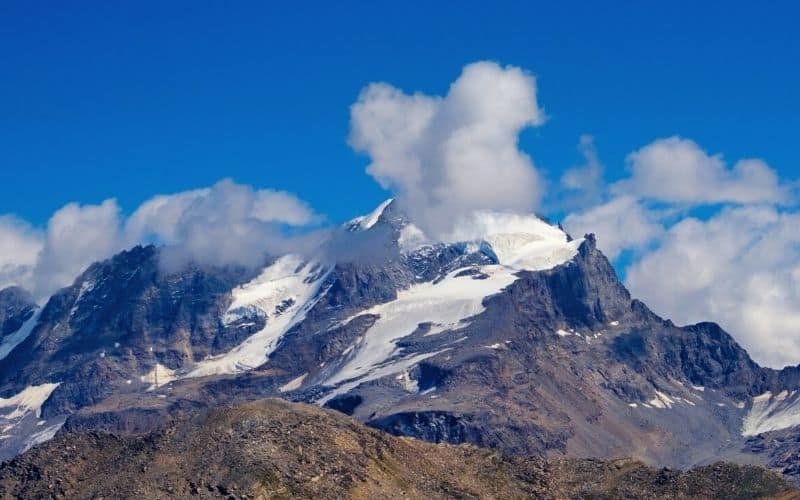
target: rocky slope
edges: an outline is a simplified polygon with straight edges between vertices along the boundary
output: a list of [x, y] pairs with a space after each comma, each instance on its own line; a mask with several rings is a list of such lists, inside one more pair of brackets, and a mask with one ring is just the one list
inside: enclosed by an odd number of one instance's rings
[[10, 287], [0, 291], [0, 358], [6, 357], [20, 342], [25, 332], [25, 324], [31, 321], [36, 313], [37, 307], [31, 295], [20, 287]]
[[21, 327], [23, 323], [31, 317], [35, 309], [35, 304], [31, 295], [21, 288], [17, 287], [10, 287], [0, 291], [0, 341], [4, 339], [8, 335], [16, 331]]
[[475, 219], [473, 229], [446, 241], [427, 242], [392, 202], [342, 227], [316, 256], [277, 256], [260, 270], [188, 268], [168, 273], [160, 267], [157, 247], [137, 247], [91, 267], [11, 333], [18, 343], [0, 363], [0, 456], [10, 457], [55, 435], [58, 430], [141, 433], [188, 412], [275, 396], [336, 409], [387, 433], [452, 444], [469, 443], [521, 456], [635, 458], [656, 466], [690, 467], [726, 458], [740, 462], [765, 464], [792, 475], [796, 456], [779, 451], [779, 440], [767, 439], [761, 448], [752, 444], [754, 436], [795, 428], [800, 422], [800, 370], [793, 366], [780, 371], [759, 367], [729, 335], [713, 323], [677, 327], [631, 297], [590, 235], [576, 241], [538, 218], [487, 213]]
[[136, 437], [122, 437], [99, 433], [67, 433], [0, 466], [0, 498], [480, 498], [798, 498], [799, 492], [771, 472], [755, 467], [719, 463], [686, 472], [649, 468], [635, 461], [555, 460], [502, 456], [495, 452], [468, 446], [433, 445], [415, 440], [395, 438], [362, 425], [338, 413], [274, 399], [191, 414], [151, 433]]

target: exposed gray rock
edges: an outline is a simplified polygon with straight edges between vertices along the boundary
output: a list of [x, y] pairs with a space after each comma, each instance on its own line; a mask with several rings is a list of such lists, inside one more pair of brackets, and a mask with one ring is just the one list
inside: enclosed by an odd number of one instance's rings
[[0, 291], [0, 340], [17, 331], [22, 325], [26, 321], [33, 315], [36, 305], [31, 295], [26, 291], [19, 287], [8, 287]]

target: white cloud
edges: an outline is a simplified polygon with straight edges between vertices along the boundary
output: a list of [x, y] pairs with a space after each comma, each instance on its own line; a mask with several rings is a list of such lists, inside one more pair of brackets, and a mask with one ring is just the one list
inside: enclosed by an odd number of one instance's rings
[[125, 225], [125, 235], [127, 243], [131, 246], [140, 242], [157, 241], [167, 244], [176, 244], [179, 240], [177, 233], [179, 221], [183, 215], [198, 199], [208, 196], [210, 189], [198, 189], [167, 195], [157, 195], [141, 204], [128, 219]]
[[235, 265], [254, 266], [262, 263], [266, 255], [305, 250], [314, 246], [319, 235], [286, 235], [286, 226], [305, 226], [321, 220], [306, 203], [289, 193], [269, 190], [258, 190], [225, 179], [209, 188], [156, 196], [145, 202], [127, 219], [123, 218], [115, 200], [109, 199], [98, 205], [82, 205], [71, 203], [56, 211], [49, 220], [45, 231], [38, 231], [10, 216], [0, 216], [0, 288], [12, 285], [20, 285], [32, 291], [38, 300], [43, 300], [60, 287], [67, 286], [89, 265], [139, 243], [164, 243], [164, 264], [171, 269], [190, 261], [206, 265]]
[[561, 177], [561, 185], [566, 192], [561, 194], [563, 199], [559, 201], [559, 206], [572, 207], [589, 207], [601, 203], [605, 188], [603, 180], [603, 167], [599, 159], [594, 142], [594, 138], [589, 134], [580, 135], [578, 149], [584, 159], [584, 164], [566, 170]]
[[127, 220], [125, 226], [126, 237], [129, 244], [152, 240], [168, 244], [180, 243], [188, 230], [187, 225], [200, 221], [199, 217], [208, 216], [212, 220], [222, 219], [238, 225], [247, 222], [254, 224], [266, 223], [283, 224], [294, 226], [302, 226], [316, 223], [322, 220], [310, 207], [307, 203], [290, 193], [265, 189], [256, 190], [249, 186], [237, 184], [229, 180], [222, 180], [210, 188], [193, 190], [167, 195], [158, 195], [143, 203]]
[[650, 307], [680, 323], [716, 321], [729, 331], [758, 362], [775, 367], [800, 363], [800, 232], [800, 213], [783, 213], [770, 206], [726, 208], [706, 221], [690, 218], [681, 221], [668, 230], [659, 247], [628, 268], [626, 283], [635, 296], [642, 298]]
[[660, 214], [644, 207], [636, 198], [629, 196], [620, 196], [604, 204], [593, 207], [582, 212], [568, 215], [563, 222], [564, 228], [575, 237], [581, 237], [586, 234], [593, 233], [597, 236], [598, 246], [610, 260], [616, 259], [623, 250], [632, 249], [641, 249], [658, 238], [663, 233], [664, 229], [660, 221]]
[[[144, 204], [131, 218], [139, 239], [144, 235], [154, 235], [155, 239], [168, 243], [163, 253], [164, 262], [170, 269], [187, 261], [208, 265], [241, 265], [252, 267], [263, 263], [266, 256], [300, 250], [307, 242], [302, 238], [291, 238], [281, 231], [282, 225], [299, 226], [315, 223], [319, 219], [305, 202], [288, 193], [254, 189], [228, 180], [223, 180], [209, 189], [181, 193], [167, 197], [159, 197]], [[164, 224], [164, 218], [169, 219], [169, 224]]]
[[[800, 235], [800, 213], [776, 207], [793, 203], [791, 183], [782, 182], [774, 171], [760, 159], [742, 159], [729, 168], [720, 155], [709, 155], [691, 140], [673, 137], [655, 141], [627, 156], [631, 176], [610, 185], [608, 201], [567, 216], [563, 223], [567, 230], [577, 235], [589, 232], [597, 233], [599, 247], [613, 260], [624, 250], [635, 250], [633, 262], [626, 271], [626, 283], [633, 295], [642, 299], [658, 313], [684, 324], [705, 321], [717, 321], [732, 334], [758, 362], [777, 367], [800, 362]], [[685, 216], [690, 209], [703, 205], [718, 205], [706, 220]], [[582, 187], [565, 174], [561, 185]], [[578, 169], [573, 180], [581, 180], [591, 172]]]
[[54, 213], [48, 223], [44, 241], [44, 246], [36, 262], [34, 272], [33, 292], [36, 297], [43, 298], [57, 288], [68, 284], [84, 269], [91, 263], [109, 256], [123, 248], [119, 228], [119, 208], [115, 200], [109, 199], [98, 205], [80, 205], [74, 202], [66, 205]]
[[788, 188], [780, 184], [778, 176], [766, 163], [758, 159], [741, 159], [729, 169], [720, 155], [709, 155], [693, 141], [676, 137], [658, 140], [630, 154], [627, 160], [632, 176], [611, 186], [612, 193], [631, 195], [658, 201], [691, 205], [725, 203], [747, 204], [758, 203], [786, 203], [790, 197]]
[[30, 289], [32, 283], [34, 266], [43, 246], [43, 235], [25, 222], [9, 215], [0, 216], [0, 289], [13, 285], [20, 285]]
[[533, 76], [514, 66], [502, 67], [492, 62], [478, 62], [467, 66], [443, 98], [417, 94], [409, 95], [385, 83], [372, 84], [365, 88], [351, 108], [350, 144], [358, 151], [365, 152], [372, 158], [367, 170], [385, 189], [390, 189], [412, 218], [432, 236], [447, 232], [458, 218], [482, 209], [528, 212], [538, 203], [542, 193], [542, 182], [530, 158], [517, 147], [520, 130], [544, 122], [544, 114], [536, 101], [536, 83]]
[[255, 194], [251, 214], [254, 218], [263, 222], [273, 222], [286, 224], [294, 226], [301, 226], [313, 224], [322, 220], [306, 202], [287, 192], [268, 190], [257, 190]]

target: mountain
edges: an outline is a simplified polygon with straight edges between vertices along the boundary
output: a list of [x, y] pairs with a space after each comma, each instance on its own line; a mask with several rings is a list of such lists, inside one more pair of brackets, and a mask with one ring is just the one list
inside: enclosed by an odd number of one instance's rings
[[690, 498], [798, 498], [798, 491], [775, 474], [757, 467], [715, 464], [685, 472], [651, 468], [632, 460], [606, 461], [570, 459], [544, 460], [535, 458], [504, 457], [490, 450], [464, 446], [431, 445], [417, 440], [401, 439], [373, 430], [333, 411], [268, 398], [259, 402], [198, 412], [173, 421], [161, 430], [132, 438], [96, 433], [64, 434], [0, 467], [0, 496], [4, 498], [264, 498]]
[[33, 326], [33, 318], [37, 312], [37, 307], [31, 295], [20, 287], [10, 287], [0, 291], [0, 357], [4, 357], [16, 347], [28, 329]]
[[6, 459], [61, 432], [109, 431], [122, 434], [147, 434], [171, 420], [200, 410], [273, 397], [335, 409], [382, 431], [439, 443], [468, 443], [518, 456], [608, 458], [632, 457], [654, 466], [693, 467], [722, 459], [771, 466], [793, 478], [797, 472], [797, 452], [800, 439], [800, 370], [793, 366], [779, 371], [758, 366], [730, 336], [714, 323], [680, 326], [658, 316], [629, 294], [590, 234], [576, 240], [538, 217], [479, 212], [454, 236], [431, 242], [390, 200], [371, 213], [343, 225], [315, 255], [275, 255], [259, 270], [189, 266], [175, 272], [163, 269], [156, 246], [137, 247], [92, 266], [38, 310], [31, 305], [3, 336], [16, 342], [0, 361], [0, 452]]

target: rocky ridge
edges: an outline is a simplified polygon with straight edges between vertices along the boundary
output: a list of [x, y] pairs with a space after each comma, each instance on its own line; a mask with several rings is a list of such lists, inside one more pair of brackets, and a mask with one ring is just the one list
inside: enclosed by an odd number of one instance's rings
[[798, 498], [798, 491], [777, 476], [757, 467], [719, 463], [684, 472], [670, 469], [654, 469], [632, 460], [610, 461], [505, 457], [493, 451], [469, 446], [434, 445], [411, 439], [396, 438], [364, 426], [343, 415], [314, 407], [270, 399], [248, 404], [192, 413], [150, 433], [132, 438], [99, 433], [66, 433], [0, 466], [0, 498], [216, 498], [239, 499], [274, 498], [740, 498]]

